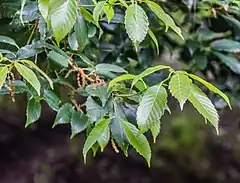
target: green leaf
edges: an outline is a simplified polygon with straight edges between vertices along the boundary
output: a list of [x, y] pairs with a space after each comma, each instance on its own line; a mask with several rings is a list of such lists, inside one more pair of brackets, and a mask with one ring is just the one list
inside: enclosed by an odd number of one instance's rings
[[151, 30], [152, 29], [148, 29], [148, 33], [151, 38], [153, 41], [156, 47], [157, 52], [157, 56], [159, 53], [159, 48], [158, 41], [154, 34]]
[[138, 45], [143, 41], [147, 34], [149, 24], [147, 15], [146, 14], [144, 10], [137, 4], [131, 4], [127, 9], [125, 15], [125, 26], [127, 33], [134, 45], [136, 50], [138, 49]]
[[151, 155], [151, 150], [148, 142], [146, 137], [142, 134], [139, 134], [139, 132], [137, 128], [132, 124], [128, 122], [122, 120], [122, 124], [127, 137], [130, 143], [140, 155], [141, 155], [145, 158], [147, 162], [149, 167], [150, 167]]
[[67, 124], [71, 122], [71, 118], [73, 110], [73, 106], [71, 104], [67, 103], [63, 105], [59, 110], [55, 119], [55, 121], [53, 125], [53, 129], [56, 125], [63, 124]]
[[128, 140], [123, 127], [121, 120], [127, 120], [123, 110], [122, 107], [122, 106], [119, 102], [115, 101], [113, 103], [113, 113], [111, 114], [112, 120], [110, 125], [110, 129], [112, 134], [113, 139], [115, 140], [118, 146], [119, 146], [126, 156], [128, 152], [127, 152], [129, 144]]
[[90, 13], [85, 9], [81, 7], [80, 12], [81, 10], [81, 13], [85, 20], [89, 22], [94, 24], [95, 26], [96, 24], [96, 22], [95, 22], [93, 17], [91, 13]]
[[70, 32], [74, 25], [77, 17], [77, 8], [76, 1], [74, 0], [66, 0], [62, 5], [57, 7], [53, 10], [52, 9], [51, 18], [51, 23], [54, 35], [59, 46], [60, 41]]
[[99, 23], [98, 23], [101, 12], [102, 13], [104, 6], [106, 2], [107, 1], [99, 1], [96, 5], [93, 11], [93, 18], [95, 22], [95, 23], [99, 28]]
[[59, 109], [59, 105], [61, 102], [60, 98], [52, 91], [50, 90], [44, 90], [44, 94], [43, 95], [44, 99], [47, 103], [53, 110], [58, 111]]
[[69, 62], [68, 58], [54, 51], [50, 51], [48, 55], [48, 58], [54, 61], [58, 64], [62, 66], [63, 67], [68, 67], [68, 62]]
[[108, 126], [102, 133], [99, 139], [98, 140], [99, 145], [100, 145], [101, 151], [102, 153], [108, 143], [110, 139], [110, 130]]
[[4, 36], [0, 36], [0, 42], [3, 43], [12, 45], [18, 48], [19, 50], [19, 48], [15, 41], [12, 39], [8, 37]]
[[234, 72], [238, 74], [240, 74], [240, 63], [236, 58], [229, 56], [227, 56], [218, 52], [213, 52], [213, 54], [217, 56], [221, 62], [225, 64], [227, 66]]
[[[15, 80], [13, 89], [13, 93], [14, 95], [19, 94], [20, 94], [24, 93], [28, 91], [28, 88], [27, 88], [25, 83], [19, 80]], [[9, 92], [6, 88], [2, 88], [0, 91], [0, 96], [5, 95], [9, 95]]]
[[73, 111], [71, 121], [71, 137], [70, 137], [71, 139], [75, 136], [83, 131], [87, 128], [89, 124], [88, 122], [88, 118], [83, 112]]
[[0, 67], [0, 91], [6, 79], [8, 72], [8, 67], [6, 66], [2, 67]]
[[231, 25], [235, 26], [239, 29], [237, 30], [240, 30], [240, 21], [236, 19], [232, 16], [228, 16], [221, 14], [220, 14], [225, 20], [226, 18], [227, 23]]
[[211, 101], [201, 89], [197, 86], [193, 84], [192, 83], [191, 89], [191, 93], [188, 99], [202, 116], [210, 122], [212, 123], [212, 124], [215, 128], [218, 135], [218, 123], [219, 119], [217, 111]]
[[150, 128], [153, 138], [153, 142], [156, 143], [156, 139], [160, 132], [161, 126], [161, 121], [160, 120], [156, 122], [158, 123], [156, 123]]
[[109, 24], [114, 16], [114, 10], [112, 6], [113, 5], [107, 4], [105, 4], [103, 9], [106, 15], [108, 20], [108, 24]]
[[222, 51], [235, 53], [239, 53], [240, 51], [240, 42], [231, 40], [223, 39], [219, 40], [217, 40], [212, 42], [210, 46], [213, 50]]
[[50, 0], [38, 0], [38, 4], [39, 10], [41, 13], [41, 14], [45, 20], [46, 21], [47, 21], [49, 10], [49, 8]]
[[84, 145], [83, 151], [84, 163], [86, 163], [86, 157], [88, 152], [91, 148], [99, 139], [108, 127], [109, 123], [110, 123], [110, 119], [104, 119], [100, 121], [99, 121], [90, 133], [87, 138]]
[[40, 101], [35, 99], [36, 98], [33, 98], [29, 100], [27, 105], [27, 109], [26, 113], [27, 119], [25, 127], [27, 127], [31, 124], [35, 122], [40, 118], [41, 112], [41, 106]]
[[96, 103], [93, 99], [93, 98], [89, 96], [86, 102], [86, 110], [88, 115], [91, 120], [92, 121], [94, 122], [99, 120], [106, 114], [107, 110], [101, 106]]
[[171, 79], [169, 83], [169, 89], [172, 95], [179, 101], [181, 110], [183, 110], [183, 107], [188, 98], [190, 94], [191, 83], [192, 83], [191, 79], [187, 76], [182, 73], [177, 72]]
[[68, 36], [68, 42], [71, 49], [75, 51], [78, 51], [78, 46], [79, 48], [76, 36], [76, 33], [74, 32]]
[[79, 50], [82, 51], [89, 42], [88, 37], [88, 32], [86, 23], [82, 15], [80, 13], [77, 18], [76, 22], [74, 26], [74, 30], [76, 34], [77, 42], [78, 42]]
[[22, 17], [23, 13], [23, 10], [27, 1], [28, 0], [21, 0], [21, 6], [20, 15], [20, 19], [23, 25], [24, 24], [23, 21], [23, 17], [22, 19], [23, 15]]
[[110, 88], [117, 83], [123, 81], [127, 80], [131, 80], [135, 78], [135, 75], [129, 74], [124, 74], [115, 78], [109, 82], [108, 88]]
[[24, 65], [17, 62], [15, 62], [14, 65], [17, 70], [24, 79], [28, 82], [29, 82], [32, 87], [37, 91], [38, 95], [40, 95], [40, 90], [41, 86], [39, 81], [35, 73], [30, 69]]
[[52, 90], [53, 88], [53, 81], [49, 78], [47, 74], [41, 70], [38, 66], [34, 64], [34, 62], [27, 60], [17, 60], [20, 62], [26, 63], [27, 65], [32, 67], [38, 71], [39, 73], [43, 75], [48, 82], [51, 88]]
[[117, 66], [118, 65], [108, 64], [103, 63], [101, 64], [97, 64], [95, 68], [96, 68], [96, 72], [99, 73], [107, 72], [108, 71], [118, 73], [127, 73], [127, 71], [121, 67]]
[[231, 105], [229, 99], [226, 95], [213, 85], [210, 83], [204, 80], [198, 76], [192, 74], [186, 73], [188, 76], [197, 81], [201, 83], [206, 86], [209, 90], [217, 94], [223, 98], [229, 106], [231, 109]]
[[145, 77], [157, 71], [164, 69], [171, 69], [171, 67], [162, 65], [158, 65], [156, 66], [150, 67], [145, 70], [141, 73], [135, 77], [132, 83], [132, 87], [140, 80]]
[[147, 91], [145, 92], [143, 97], [139, 105], [137, 112], [137, 121], [139, 128], [142, 133], [148, 130], [149, 129], [157, 123], [163, 115], [166, 108], [167, 102], [167, 93], [164, 87], [160, 85], [156, 85], [147, 89]]
[[109, 97], [109, 92], [108, 94], [107, 87], [105, 86], [100, 86], [88, 85], [85, 90], [86, 90], [86, 92], [90, 95], [94, 97], [98, 97], [101, 101], [102, 103], [102, 107], [104, 107], [105, 106], [107, 102]]
[[207, 61], [207, 56], [202, 52], [197, 52], [195, 53], [194, 54], [194, 60], [198, 68], [202, 69], [203, 70], [207, 67], [208, 59]]
[[181, 29], [176, 25], [174, 21], [169, 15], [164, 12], [164, 11], [159, 5], [152, 1], [146, 0], [144, 0], [144, 1], [155, 15], [161, 20], [163, 21], [166, 26], [166, 31], [168, 28], [168, 27], [172, 28], [174, 32], [175, 32], [183, 39], [184, 39], [182, 33]]

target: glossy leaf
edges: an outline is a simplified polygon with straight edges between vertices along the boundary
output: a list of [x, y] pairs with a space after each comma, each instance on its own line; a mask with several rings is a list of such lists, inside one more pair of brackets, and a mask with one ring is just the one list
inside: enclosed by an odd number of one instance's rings
[[135, 78], [135, 75], [129, 74], [124, 74], [115, 78], [109, 82], [108, 88], [110, 88], [117, 83], [123, 81], [127, 80], [131, 80]]
[[134, 148], [137, 152], [145, 158], [147, 162], [149, 167], [150, 167], [151, 155], [151, 149], [148, 142], [147, 138], [142, 134], [139, 134], [139, 132], [137, 128], [132, 124], [126, 121], [123, 121], [122, 119], [122, 124], [126, 135], [130, 143]]
[[105, 4], [103, 9], [106, 15], [108, 20], [108, 24], [109, 24], [114, 16], [114, 10], [112, 6], [113, 5], [107, 4]]
[[68, 62], [69, 62], [67, 57], [64, 56], [54, 51], [50, 51], [48, 55], [48, 58], [54, 61], [58, 64], [62, 66], [63, 67], [68, 67]]
[[110, 71], [108, 72], [122, 73], [126, 73], [127, 71], [121, 67], [120, 67], [116, 65], [104, 63], [100, 64], [97, 64], [95, 68], [96, 68], [96, 72], [100, 73]]
[[104, 119], [100, 121], [99, 121], [96, 125], [92, 130], [88, 136], [86, 140], [84, 145], [83, 152], [84, 161], [86, 164], [86, 157], [88, 152], [94, 144], [95, 144], [105, 131], [107, 129], [110, 122], [110, 119]]
[[105, 86], [98, 86], [88, 85], [85, 90], [86, 90], [86, 92], [90, 95], [95, 97], [99, 97], [99, 99], [100, 99], [102, 103], [102, 107], [104, 107], [106, 104], [108, 100], [109, 94], [107, 90], [107, 87]]
[[72, 113], [71, 122], [71, 139], [78, 134], [85, 130], [89, 125], [88, 121], [88, 117], [82, 112], [77, 111], [73, 111]]
[[53, 125], [54, 128], [56, 125], [63, 124], [67, 124], [71, 122], [71, 118], [73, 110], [73, 106], [71, 104], [67, 103], [63, 105], [59, 110], [55, 119], [55, 121]]
[[137, 112], [137, 121], [139, 128], [142, 133], [148, 130], [158, 122], [164, 113], [167, 103], [167, 93], [164, 87], [160, 85], [156, 85], [147, 89], [147, 90], [144, 94], [142, 99], [139, 105]]
[[197, 86], [193, 84], [192, 83], [191, 89], [191, 93], [188, 99], [202, 116], [208, 120], [215, 128], [218, 135], [218, 125], [219, 117], [217, 111], [211, 101], [201, 89]]
[[239, 53], [240, 51], [240, 42], [231, 40], [223, 39], [219, 40], [217, 40], [212, 42], [210, 46], [213, 50], [220, 51], [231, 52], [235, 53]]
[[98, 140], [98, 142], [100, 146], [101, 150], [101, 152], [103, 152], [110, 139], [110, 130], [108, 126], [102, 133]]
[[44, 99], [47, 103], [53, 110], [58, 111], [60, 107], [59, 106], [61, 102], [60, 98], [52, 91], [50, 90], [44, 90], [44, 96], [43, 94]]
[[40, 90], [41, 86], [39, 81], [35, 73], [30, 69], [24, 65], [17, 62], [15, 62], [14, 65], [17, 70], [24, 79], [28, 82], [29, 82], [32, 87], [37, 91], [38, 95], [40, 95]]
[[40, 101], [35, 99], [36, 98], [33, 98], [28, 101], [26, 114], [27, 118], [25, 127], [27, 127], [31, 124], [35, 122], [40, 118], [41, 112], [41, 106]]
[[177, 72], [171, 79], [169, 83], [169, 89], [171, 93], [179, 102], [181, 110], [183, 110], [183, 107], [188, 98], [190, 94], [190, 90], [192, 81], [187, 76], [182, 73]]
[[148, 23], [148, 18], [144, 10], [137, 4], [131, 4], [127, 9], [125, 15], [125, 27], [129, 37], [133, 43], [135, 47], [136, 51], [138, 49], [138, 45], [143, 41], [147, 34], [149, 22]]
[[19, 48], [15, 41], [12, 39], [8, 37], [4, 36], [0, 36], [0, 43], [3, 43], [11, 45], [16, 47]]
[[153, 41], [156, 47], [157, 53], [158, 55], [159, 53], [159, 48], [158, 41], [156, 37], [152, 31], [151, 30], [150, 28], [148, 31], [148, 33], [149, 35]]
[[[28, 91], [28, 88], [27, 88], [25, 83], [19, 80], [15, 80], [13, 87], [13, 94], [15, 95], [24, 93]], [[0, 91], [0, 96], [5, 95], [9, 95], [9, 92], [6, 88], [2, 88]]]

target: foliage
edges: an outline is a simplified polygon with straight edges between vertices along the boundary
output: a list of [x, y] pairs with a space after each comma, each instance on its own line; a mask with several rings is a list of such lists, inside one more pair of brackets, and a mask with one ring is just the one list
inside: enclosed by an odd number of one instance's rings
[[[178, 71], [169, 66], [146, 64], [151, 58], [150, 52], [143, 52], [147, 58], [144, 58], [141, 52], [156, 47], [157, 54], [162, 46], [167, 46], [172, 50], [178, 43], [183, 49], [187, 47], [197, 66], [201, 69], [206, 69], [208, 56], [212, 56], [218, 59], [235, 73], [240, 74], [239, 60], [235, 54], [240, 52], [240, 41], [228, 39], [230, 32], [216, 33], [206, 27], [198, 27], [198, 34], [185, 35], [184, 30], [192, 28], [190, 24], [178, 26], [171, 13], [167, 13], [169, 9], [168, 4], [160, 4], [147, 0], [136, 1], [114, 0], [98, 1], [52, 0], [24, 1], [13, 0], [1, 2], [0, 7], [9, 7], [13, 4], [11, 11], [7, 9], [1, 12], [2, 20], [11, 19], [11, 21], [4, 24], [6, 30], [0, 37], [0, 42], [3, 47], [0, 51], [0, 95], [9, 95], [14, 102], [14, 96], [18, 94], [27, 93], [28, 101], [26, 113], [27, 117], [26, 127], [39, 120], [41, 113], [41, 101], [45, 101], [57, 114], [53, 127], [62, 124], [70, 124], [72, 132], [71, 138], [86, 130], [87, 138], [83, 150], [85, 163], [89, 149], [95, 154], [98, 146], [102, 152], [110, 141], [113, 148], [118, 153], [120, 148], [127, 157], [129, 144], [147, 160], [149, 167], [151, 159], [151, 149], [148, 141], [144, 134], [149, 130], [153, 134], [154, 143], [160, 131], [161, 119], [166, 110], [170, 112], [168, 101], [170, 94], [179, 101], [181, 111], [188, 100], [206, 120], [213, 124], [218, 134], [218, 125], [219, 117], [213, 104], [204, 92], [196, 85], [196, 81], [202, 84], [211, 91], [222, 97], [231, 108], [230, 102], [227, 96], [212, 84], [197, 76], [185, 71]], [[199, 12], [193, 16], [194, 20], [193, 26], [202, 23], [204, 18], [221, 17], [238, 31], [240, 27], [240, 22], [238, 21], [240, 6], [238, 1], [230, 0], [221, 1], [213, 0], [204, 0], [197, 3]], [[168, 74], [153, 84], [146, 83], [146, 77], [160, 72], [165, 74], [168, 70]], [[130, 108], [136, 109], [136, 120], [131, 121], [126, 111]], [[179, 14], [191, 14], [184, 12], [187, 5], [191, 10], [194, 5], [184, 3], [184, 8], [179, 8]], [[10, 30], [11, 26], [19, 35], [26, 30], [31, 31], [19, 38]], [[173, 41], [169, 41], [172, 35]]]

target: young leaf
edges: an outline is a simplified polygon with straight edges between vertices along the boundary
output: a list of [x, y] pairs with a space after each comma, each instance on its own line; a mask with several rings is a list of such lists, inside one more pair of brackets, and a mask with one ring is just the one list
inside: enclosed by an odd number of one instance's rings
[[30, 69], [24, 65], [17, 62], [15, 62], [14, 65], [17, 70], [24, 79], [31, 84], [31, 85], [37, 92], [39, 96], [40, 94], [40, 90], [41, 86], [39, 81], [35, 73]]
[[153, 142], [156, 143], [156, 139], [160, 132], [161, 126], [161, 121], [159, 120], [150, 128], [153, 138]]
[[76, 35], [76, 37], [78, 44], [79, 50], [82, 51], [89, 42], [88, 37], [88, 32], [86, 23], [83, 16], [80, 13], [77, 18], [76, 22], [74, 26], [74, 30]]
[[68, 58], [54, 51], [50, 51], [48, 55], [48, 58], [54, 61], [58, 64], [62, 66], [63, 67], [68, 67]]
[[61, 6], [56, 7], [53, 11], [52, 9], [51, 18], [51, 23], [54, 35], [59, 46], [60, 41], [70, 32], [74, 25], [77, 17], [77, 8], [76, 1], [74, 0], [67, 0], [63, 2]]
[[108, 127], [109, 123], [110, 123], [110, 119], [104, 119], [100, 121], [99, 121], [90, 133], [87, 138], [84, 145], [83, 151], [84, 163], [86, 163], [86, 157], [88, 152], [91, 148], [99, 139]]
[[181, 110], [183, 110], [183, 107], [188, 98], [190, 94], [190, 90], [192, 81], [187, 76], [182, 73], [177, 72], [171, 79], [169, 83], [169, 89], [172, 95], [179, 101]]
[[76, 135], [80, 133], [85, 130], [88, 126], [89, 125], [88, 121], [88, 117], [82, 112], [74, 111], [72, 112], [71, 125], [71, 137], [70, 137], [71, 139]]
[[135, 77], [132, 83], [132, 87], [141, 79], [157, 71], [164, 69], [169, 69], [172, 67], [162, 65], [158, 65], [156, 66], [150, 67], [145, 70], [141, 73]]
[[240, 74], [240, 63], [236, 58], [229, 56], [227, 56], [218, 52], [213, 52], [213, 54], [217, 56], [221, 62], [225, 64], [227, 66], [234, 72], [238, 74]]
[[147, 89], [147, 91], [145, 92], [143, 97], [139, 105], [137, 112], [137, 121], [139, 128], [142, 133], [148, 130], [158, 122], [164, 113], [167, 103], [167, 93], [164, 87], [160, 85], [156, 85]]
[[96, 68], [96, 72], [100, 73], [110, 71], [110, 72], [121, 73], [127, 73], [127, 71], [121, 67], [120, 67], [116, 65], [104, 63], [100, 64], [97, 64], [95, 68]]
[[215, 86], [199, 77], [199, 76], [187, 73], [188, 76], [197, 81], [201, 83], [206, 86], [209, 90], [221, 96], [226, 102], [229, 106], [231, 109], [231, 105], [228, 97], [222, 92], [217, 88]]
[[31, 124], [35, 122], [40, 118], [41, 112], [41, 106], [40, 101], [35, 99], [36, 98], [31, 98], [28, 102], [27, 106], [27, 110], [26, 113], [27, 119], [25, 127], [27, 127]]
[[59, 105], [61, 102], [60, 98], [52, 91], [50, 90], [44, 90], [44, 92], [43, 96], [48, 105], [54, 110], [57, 111], [59, 110]]
[[102, 153], [108, 143], [110, 139], [110, 130], [108, 126], [102, 133], [98, 140], [99, 145], [100, 145], [101, 151]]
[[124, 74], [115, 78], [109, 82], [108, 88], [110, 88], [115, 84], [119, 82], [127, 80], [131, 80], [135, 78], [135, 75], [129, 74]]
[[218, 123], [219, 119], [217, 111], [211, 101], [201, 89], [197, 86], [193, 84], [192, 83], [191, 90], [191, 94], [190, 94], [188, 99], [202, 116], [208, 120], [208, 121], [212, 123], [212, 124], [215, 128], [218, 135]]
[[151, 149], [147, 139], [143, 134], [139, 134], [139, 132], [137, 128], [132, 124], [126, 121], [123, 121], [122, 119], [122, 124], [126, 135], [130, 143], [140, 155], [141, 155], [145, 158], [147, 162], [149, 167], [150, 167], [151, 155]]
[[19, 60], [19, 62], [21, 62], [25, 63], [29, 66], [34, 68], [35, 69], [46, 78], [47, 82], [48, 81], [51, 88], [52, 90], [53, 88], [53, 81], [49, 78], [47, 74], [41, 70], [38, 66], [34, 64], [34, 62], [27, 60]]
[[49, 8], [50, 0], [38, 0], [38, 4], [39, 10], [41, 13], [41, 14], [45, 20], [46, 22], [47, 20], [48, 15], [49, 11]]
[[114, 10], [112, 6], [113, 5], [107, 4], [105, 4], [103, 9], [106, 15], [108, 20], [108, 24], [109, 24], [114, 16]]
[[53, 125], [53, 129], [56, 125], [61, 124], [67, 124], [71, 122], [71, 118], [73, 110], [73, 106], [71, 104], [67, 103], [63, 105], [59, 110], [56, 117], [55, 121]]
[[240, 51], [240, 42], [231, 40], [223, 39], [219, 40], [217, 40], [212, 42], [210, 46], [213, 49], [217, 51], [223, 51], [235, 53], [239, 53]]
[[135, 47], [136, 51], [138, 49], [138, 45], [143, 41], [147, 34], [149, 24], [147, 15], [146, 14], [144, 10], [137, 4], [132, 4], [127, 8], [125, 16], [125, 27], [128, 34]]
[[0, 67], [0, 91], [6, 79], [8, 72], [8, 67], [6, 66], [2, 67]]
[[85, 9], [81, 7], [81, 9], [80, 10], [82, 15], [87, 22], [88, 20], [88, 22], [93, 24], [96, 25], [96, 23], [91, 13], [90, 13]]
[[0, 42], [3, 43], [9, 44], [14, 46], [18, 48], [19, 50], [19, 48], [15, 41], [12, 39], [8, 37], [4, 36], [0, 36]]
[[99, 120], [106, 114], [107, 110], [101, 106], [96, 103], [91, 96], [89, 96], [86, 102], [86, 110], [88, 115], [91, 120], [92, 121], [94, 122]]
[[166, 31], [168, 28], [169, 27], [173, 29], [173, 31], [174, 31], [183, 39], [184, 39], [182, 33], [181, 29], [176, 25], [174, 21], [169, 15], [164, 12], [164, 11], [159, 5], [152, 1], [146, 0], [143, 1], [148, 5], [148, 6], [159, 19], [163, 21], [166, 26]]
[[102, 13], [104, 6], [106, 2], [107, 1], [99, 1], [96, 5], [93, 11], [93, 18], [97, 26], [99, 27], [99, 23], [98, 23], [101, 12]]
[[159, 52], [159, 48], [158, 41], [151, 29], [149, 29], [148, 32], [149, 35], [153, 41], [156, 47], [157, 53], [158, 56]]

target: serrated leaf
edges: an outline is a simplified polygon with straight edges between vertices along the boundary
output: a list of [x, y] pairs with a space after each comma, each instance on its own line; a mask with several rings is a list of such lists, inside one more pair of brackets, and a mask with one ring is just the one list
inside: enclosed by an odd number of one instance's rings
[[217, 88], [215, 86], [199, 77], [199, 76], [187, 73], [186, 73], [188, 76], [197, 81], [201, 83], [206, 86], [209, 90], [219, 95], [220, 96], [226, 101], [230, 108], [231, 108], [231, 105], [228, 97], [226, 96], [228, 95], [226, 95]]
[[227, 56], [223, 54], [217, 52], [213, 52], [213, 54], [217, 56], [222, 63], [223, 63], [227, 66], [234, 72], [238, 74], [240, 74], [240, 61], [239, 61], [235, 58], [231, 56]]
[[197, 86], [193, 84], [192, 83], [191, 90], [191, 94], [190, 94], [188, 99], [202, 116], [208, 120], [208, 121], [212, 123], [212, 124], [215, 128], [218, 135], [218, 125], [219, 117], [217, 111], [211, 101], [201, 89]]
[[60, 98], [52, 91], [50, 90], [44, 90], [44, 94], [43, 95], [44, 99], [47, 103], [53, 110], [58, 111], [59, 109], [59, 105], [61, 102]]
[[96, 22], [95, 22], [93, 17], [91, 13], [90, 13], [85, 9], [81, 7], [80, 12], [81, 10], [81, 13], [85, 20], [89, 22], [94, 24], [95, 26], [96, 24]]
[[188, 98], [190, 94], [191, 83], [192, 83], [190, 79], [185, 75], [182, 73], [177, 72], [171, 79], [169, 83], [169, 89], [172, 95], [179, 101], [181, 110], [183, 110], [183, 107]]
[[101, 152], [103, 152], [110, 139], [110, 130], [108, 126], [102, 133], [98, 140], [98, 142], [100, 146], [101, 150]]
[[131, 80], [135, 78], [135, 75], [129, 74], [124, 74], [115, 78], [109, 82], [108, 88], [110, 88], [117, 83], [123, 81], [127, 80]]
[[160, 132], [161, 126], [161, 121], [160, 120], [158, 121], [150, 128], [153, 138], [153, 142], [156, 143], [156, 139]]
[[86, 90], [87, 93], [92, 96], [97, 97], [101, 100], [102, 104], [102, 106], [103, 108], [106, 104], [108, 100], [109, 94], [107, 90], [107, 87], [105, 86], [98, 86], [88, 85], [85, 90]]
[[110, 122], [110, 119], [104, 119], [100, 121], [99, 121], [96, 125], [92, 130], [88, 136], [85, 142], [83, 150], [84, 163], [86, 163], [86, 157], [88, 152], [91, 148], [98, 140], [101, 136], [103, 132], [107, 129]]
[[112, 118], [111, 125], [110, 123], [110, 128], [112, 135], [113, 138], [124, 153], [126, 156], [129, 144], [127, 137], [123, 128], [123, 126], [121, 120], [127, 120], [121, 105], [116, 101], [114, 101], [113, 104], [113, 113], [111, 114]]
[[104, 6], [106, 2], [107, 1], [99, 1], [95, 6], [94, 10], [93, 11], [93, 18], [95, 22], [95, 23], [99, 28], [99, 23], [98, 23], [101, 12], [102, 13]]
[[6, 79], [8, 72], [8, 67], [6, 66], [2, 67], [0, 67], [0, 91]]
[[27, 127], [31, 124], [35, 122], [40, 118], [41, 112], [41, 106], [40, 101], [35, 99], [36, 98], [33, 98], [28, 101], [26, 114], [27, 118], [25, 127]]
[[88, 37], [88, 32], [86, 23], [83, 16], [80, 13], [77, 18], [76, 22], [74, 26], [74, 30], [76, 35], [76, 37], [78, 44], [79, 50], [82, 51], [89, 42]]
[[147, 162], [149, 167], [150, 167], [151, 155], [151, 149], [148, 142], [147, 138], [142, 134], [139, 134], [139, 132], [137, 128], [132, 124], [128, 122], [122, 120], [122, 124], [126, 135], [130, 144], [134, 147], [137, 152], [145, 158]]
[[230, 52], [235, 53], [239, 53], [240, 51], [240, 42], [232, 40], [222, 39], [221, 40], [217, 40], [212, 42], [210, 46], [213, 50], [220, 51]]
[[101, 63], [102, 64], [98, 64], [95, 66], [97, 74], [98, 73], [108, 72], [107, 71], [109, 72], [122, 73], [127, 73], [127, 71], [121, 67], [116, 65], [111, 64]]
[[149, 29], [148, 32], [149, 35], [153, 41], [156, 47], [157, 53], [158, 56], [159, 52], [159, 48], [158, 41], [151, 29]]
[[60, 41], [70, 32], [74, 25], [77, 17], [77, 8], [76, 1], [74, 0], [65, 0], [61, 5], [61, 6], [56, 7], [53, 11], [52, 9], [51, 18], [51, 23], [54, 35], [59, 46]]
[[144, 1], [155, 15], [161, 20], [163, 21], [166, 26], [166, 31], [168, 28], [168, 27], [172, 28], [174, 32], [175, 32], [183, 39], [184, 39], [182, 33], [181, 29], [176, 25], [174, 21], [169, 15], [164, 12], [164, 11], [159, 5], [152, 1], [146, 0], [144, 0]]
[[39, 10], [41, 13], [41, 14], [45, 20], [46, 22], [47, 20], [48, 15], [49, 11], [49, 8], [50, 0], [38, 0], [38, 4]]
[[83, 131], [87, 128], [89, 124], [88, 122], [88, 118], [83, 112], [73, 111], [71, 121], [71, 137], [70, 137], [71, 139], [75, 136]]
[[55, 119], [53, 126], [53, 129], [56, 125], [63, 124], [67, 124], [71, 122], [71, 118], [73, 110], [73, 106], [71, 104], [67, 103], [63, 105], [59, 110]]
[[142, 134], [148, 130], [158, 122], [164, 113], [167, 103], [167, 93], [164, 87], [160, 85], [156, 85], [147, 89], [147, 90], [144, 94], [142, 99], [139, 105], [137, 112], [137, 123]]
[[109, 24], [114, 16], [114, 10], [111, 4], [105, 4], [103, 9], [106, 15], [108, 20], [108, 24]]
[[137, 4], [131, 4], [127, 9], [125, 15], [125, 27], [129, 37], [135, 46], [136, 51], [138, 49], [138, 45], [143, 41], [147, 34], [149, 24], [148, 19], [148, 18], [144, 10]]
[[2, 43], [9, 44], [18, 48], [19, 50], [19, 48], [15, 41], [12, 39], [8, 37], [4, 36], [0, 36], [0, 42]]
[[15, 62], [14, 65], [17, 70], [24, 79], [28, 82], [29, 82], [32, 87], [37, 91], [38, 95], [40, 95], [40, 90], [41, 86], [39, 81], [35, 73], [30, 69], [24, 65], [17, 62]]
[[63, 67], [68, 67], [68, 58], [54, 51], [50, 51], [48, 55], [48, 58], [54, 61], [58, 64], [62, 66]]
[[29, 66], [33, 67], [35, 69], [42, 75], [43, 75], [48, 82], [52, 90], [53, 88], [53, 82], [48, 76], [45, 72], [44, 72], [36, 65], [31, 61], [27, 60], [18, 60], [21, 62], [25, 63]]
[[162, 65], [158, 65], [156, 66], [150, 67], [145, 70], [141, 73], [135, 77], [132, 83], [132, 87], [140, 80], [145, 77], [157, 71], [165, 69], [169, 69], [172, 67]]
[[93, 99], [93, 98], [89, 96], [86, 102], [86, 110], [88, 115], [91, 120], [92, 121], [94, 122], [100, 120], [107, 112], [107, 110], [101, 106], [96, 103]]

